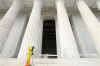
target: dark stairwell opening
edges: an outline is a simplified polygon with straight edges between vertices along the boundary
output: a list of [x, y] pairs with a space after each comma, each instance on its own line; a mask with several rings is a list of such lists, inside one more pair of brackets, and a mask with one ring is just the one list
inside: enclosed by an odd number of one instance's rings
[[56, 37], [55, 24], [55, 20], [53, 19], [51, 20], [44, 20], [43, 23], [43, 31], [42, 44], [42, 54], [45, 55], [47, 54], [48, 56], [48, 58], [57, 58], [57, 50], [56, 41]]

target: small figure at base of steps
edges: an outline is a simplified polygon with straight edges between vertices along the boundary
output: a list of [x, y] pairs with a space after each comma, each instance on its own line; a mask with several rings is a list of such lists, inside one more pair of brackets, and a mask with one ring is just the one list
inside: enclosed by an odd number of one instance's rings
[[25, 66], [31, 66], [30, 61], [31, 63], [31, 56], [35, 54], [33, 53], [34, 47], [33, 46], [29, 46], [27, 54], [27, 58]]

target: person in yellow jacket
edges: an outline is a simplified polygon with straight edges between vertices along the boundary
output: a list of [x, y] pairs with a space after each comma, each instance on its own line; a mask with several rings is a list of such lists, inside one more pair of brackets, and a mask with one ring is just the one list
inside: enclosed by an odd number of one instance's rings
[[24, 66], [30, 66], [31, 59], [31, 55], [32, 57], [34, 47], [30, 46], [29, 46], [27, 54], [27, 58], [26, 65]]

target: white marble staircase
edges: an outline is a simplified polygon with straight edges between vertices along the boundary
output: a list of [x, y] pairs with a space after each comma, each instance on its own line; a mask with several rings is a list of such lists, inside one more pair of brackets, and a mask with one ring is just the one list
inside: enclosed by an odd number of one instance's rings
[[100, 66], [100, 59], [93, 58], [87, 59], [89, 58], [82, 58], [80, 59], [35, 59], [31, 62], [33, 63], [32, 66], [35, 66], [33, 65], [38, 66]]

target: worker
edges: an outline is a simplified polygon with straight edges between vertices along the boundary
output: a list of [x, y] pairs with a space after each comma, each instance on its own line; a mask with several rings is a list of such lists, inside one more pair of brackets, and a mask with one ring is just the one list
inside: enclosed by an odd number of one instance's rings
[[33, 47], [31, 46], [29, 46], [27, 54], [27, 58], [26, 65], [24, 66], [30, 66], [31, 57], [32, 55]]

